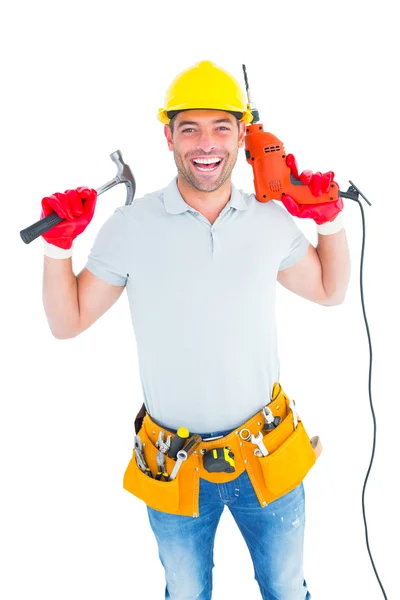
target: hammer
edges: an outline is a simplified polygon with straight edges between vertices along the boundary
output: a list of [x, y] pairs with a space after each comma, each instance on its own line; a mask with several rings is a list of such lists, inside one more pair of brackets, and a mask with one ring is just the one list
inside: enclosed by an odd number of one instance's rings
[[[117, 150], [109, 156], [117, 166], [118, 171], [116, 177], [96, 190], [99, 195], [120, 183], [126, 184], [127, 195], [125, 204], [128, 205], [132, 203], [136, 188], [135, 179], [129, 166], [124, 163], [122, 156], [121, 151]], [[47, 231], [64, 220], [54, 212], [21, 231], [20, 234], [23, 241], [28, 244]]]

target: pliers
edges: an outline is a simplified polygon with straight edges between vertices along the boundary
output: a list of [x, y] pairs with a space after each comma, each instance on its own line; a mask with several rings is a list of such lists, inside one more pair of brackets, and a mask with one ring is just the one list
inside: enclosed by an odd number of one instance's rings
[[263, 430], [270, 431], [274, 429], [279, 425], [281, 421], [281, 417], [277, 416], [275, 418], [271, 410], [268, 406], [265, 406], [262, 410], [264, 418], [265, 418], [265, 424], [263, 428]]
[[163, 476], [165, 481], [168, 481], [169, 477], [167, 472], [166, 471], [166, 462], [165, 455], [160, 451], [159, 450], [156, 456], [156, 460], [158, 468], [158, 471], [155, 477], [156, 480], [160, 480]]
[[167, 454], [170, 448], [171, 444], [171, 435], [168, 435], [167, 439], [164, 443], [164, 433], [165, 433], [162, 429], [159, 433], [158, 439], [155, 444], [156, 446], [162, 453]]
[[135, 435], [134, 445], [135, 449], [136, 461], [139, 467], [144, 474], [152, 478], [153, 477], [151, 471], [146, 462], [144, 457], [143, 448], [143, 444], [139, 435]]

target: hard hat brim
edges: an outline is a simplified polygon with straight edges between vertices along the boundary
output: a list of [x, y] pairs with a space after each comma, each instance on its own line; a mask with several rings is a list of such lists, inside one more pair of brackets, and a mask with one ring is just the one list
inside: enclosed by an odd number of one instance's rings
[[247, 110], [243, 112], [228, 110], [227, 109], [198, 107], [199, 108], [191, 108], [172, 110], [168, 111], [162, 108], [159, 109], [157, 117], [158, 117], [158, 120], [167, 125], [169, 125], [170, 120], [179, 113], [190, 110], [219, 110], [223, 112], [227, 112], [231, 114], [240, 121], [244, 121], [247, 125], [253, 120], [253, 116], [250, 110]]
[[[166, 111], [167, 116], [170, 120], [171, 119], [179, 113], [182, 112], [190, 110], [200, 110], [202, 109], [193, 108], [190, 109], [186, 109], [174, 110]], [[222, 109], [204, 109], [207, 110], [218, 110], [222, 112], [227, 112], [231, 114], [236, 118], [239, 120], [241, 120], [243, 116], [243, 112], [239, 112]]]

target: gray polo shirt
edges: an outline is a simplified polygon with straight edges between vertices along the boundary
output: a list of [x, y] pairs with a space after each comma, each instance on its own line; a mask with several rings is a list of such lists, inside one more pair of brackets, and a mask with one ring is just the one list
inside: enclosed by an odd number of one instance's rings
[[277, 272], [294, 264], [306, 254], [309, 242], [282, 205], [274, 201], [259, 203], [253, 194], [246, 194], [232, 185], [230, 199], [213, 224], [183, 200], [175, 177], [166, 188], [137, 199], [130, 205], [119, 207], [100, 229], [86, 265], [90, 272], [113, 285], [126, 285], [137, 346], [140, 373], [145, 405], [150, 415], [165, 426], [176, 429], [184, 425], [191, 432], [203, 433], [234, 428], [246, 420], [269, 402], [273, 383], [279, 379], [279, 363], [277, 346], [275, 306]]

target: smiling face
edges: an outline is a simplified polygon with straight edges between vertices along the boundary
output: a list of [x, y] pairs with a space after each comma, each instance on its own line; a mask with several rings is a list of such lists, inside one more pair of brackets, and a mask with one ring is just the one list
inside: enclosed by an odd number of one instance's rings
[[230, 176], [237, 159], [238, 149], [244, 146], [245, 122], [240, 122], [230, 113], [218, 110], [197, 109], [182, 111], [175, 116], [173, 126], [173, 132], [167, 125], [164, 129], [169, 148], [173, 153], [179, 175], [192, 187], [201, 192], [212, 192], [221, 187]]

